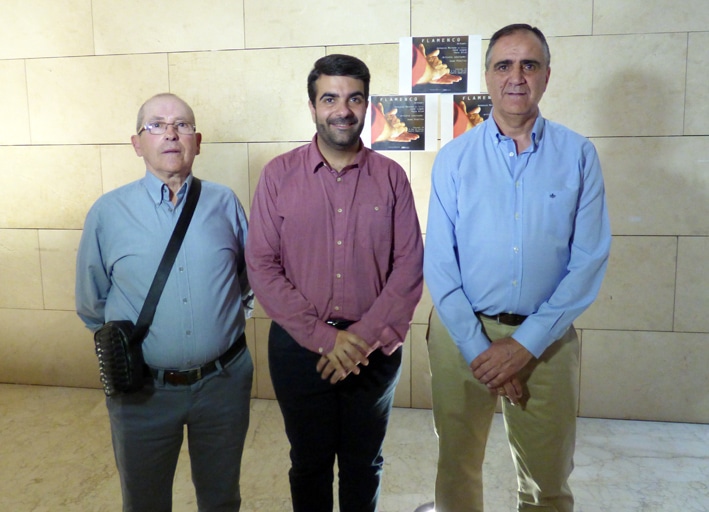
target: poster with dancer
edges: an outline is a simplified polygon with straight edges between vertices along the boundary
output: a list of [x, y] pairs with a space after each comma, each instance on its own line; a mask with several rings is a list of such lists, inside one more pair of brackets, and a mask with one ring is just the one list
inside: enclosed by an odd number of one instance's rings
[[456, 36], [406, 37], [399, 39], [399, 93], [404, 94], [451, 93], [480, 93], [482, 36], [478, 35]]

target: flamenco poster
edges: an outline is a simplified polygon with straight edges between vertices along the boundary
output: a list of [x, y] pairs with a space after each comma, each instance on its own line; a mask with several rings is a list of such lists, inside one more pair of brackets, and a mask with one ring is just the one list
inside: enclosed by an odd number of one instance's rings
[[482, 93], [480, 94], [451, 94], [441, 95], [440, 105], [441, 113], [441, 146], [445, 145], [447, 142], [480, 124], [489, 117], [492, 109], [492, 104], [489, 94]]
[[399, 94], [454, 93], [480, 93], [482, 36], [478, 35], [460, 36], [400, 37], [399, 48]]
[[366, 146], [378, 151], [436, 151], [438, 140], [437, 134], [438, 120], [438, 97], [431, 95], [379, 95], [370, 97], [370, 106], [367, 112], [362, 138]]

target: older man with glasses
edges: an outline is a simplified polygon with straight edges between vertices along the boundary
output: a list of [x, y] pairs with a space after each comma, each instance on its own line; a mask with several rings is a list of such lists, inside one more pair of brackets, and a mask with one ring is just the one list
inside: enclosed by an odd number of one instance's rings
[[172, 485], [186, 425], [192, 473], [200, 512], [237, 512], [240, 508], [239, 476], [242, 452], [248, 425], [253, 366], [244, 338], [245, 319], [250, 315], [253, 297], [247, 278], [244, 255], [247, 226], [245, 213], [234, 192], [223, 186], [197, 180], [192, 174], [192, 163], [200, 151], [201, 135], [196, 130], [193, 110], [182, 100], [173, 94], [160, 94], [148, 100], [139, 110], [137, 132], [131, 139], [136, 154], [144, 159], [147, 170], [144, 178], [107, 193], [96, 201], [86, 219], [77, 259], [76, 304], [78, 314], [90, 330], [97, 331], [106, 321], [137, 319], [166, 246], [191, 189], [201, 184], [201, 192], [190, 224], [160, 298], [152, 324], [142, 344], [146, 368], [145, 387], [134, 393], [107, 397], [115, 457], [121, 480], [124, 512], [165, 512], [172, 509]]

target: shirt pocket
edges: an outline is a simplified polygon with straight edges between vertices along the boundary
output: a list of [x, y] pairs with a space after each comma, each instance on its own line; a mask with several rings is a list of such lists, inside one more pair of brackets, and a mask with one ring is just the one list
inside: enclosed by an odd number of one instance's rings
[[541, 228], [549, 235], [557, 239], [566, 241], [570, 240], [574, 230], [574, 225], [577, 208], [578, 194], [573, 190], [565, 189], [563, 190], [554, 190], [546, 192], [543, 203], [543, 212]]
[[367, 248], [378, 249], [380, 248], [388, 250], [391, 244], [392, 232], [392, 206], [382, 203], [363, 203], [357, 205], [357, 217], [355, 231], [355, 235], [358, 245]]

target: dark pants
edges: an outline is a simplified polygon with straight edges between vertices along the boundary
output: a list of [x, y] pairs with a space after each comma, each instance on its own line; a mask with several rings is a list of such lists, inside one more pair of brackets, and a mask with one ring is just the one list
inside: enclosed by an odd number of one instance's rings
[[292, 499], [294, 512], [333, 512], [333, 466], [337, 457], [339, 472], [339, 503], [341, 512], [376, 512], [383, 465], [382, 446], [393, 402], [395, 387], [400, 374], [401, 347], [389, 357], [378, 350], [369, 355], [369, 366], [362, 366], [360, 375], [351, 375], [334, 385], [321, 378], [315, 368], [320, 356], [302, 347], [281, 327], [273, 321], [269, 337], [269, 364], [272, 381], [284, 419], [286, 433], [291, 445], [290, 455], [292, 466], [289, 472]]
[[242, 453], [248, 428], [253, 368], [250, 352], [245, 348], [220, 371], [189, 386], [175, 386], [155, 380], [137, 393], [108, 397], [106, 401], [110, 419], [115, 457], [121, 481], [124, 512], [168, 512], [172, 510], [172, 490], [175, 471], [183, 440], [183, 432], [186, 424], [192, 476], [199, 512], [236, 512], [240, 510], [241, 500], [239, 482]]

